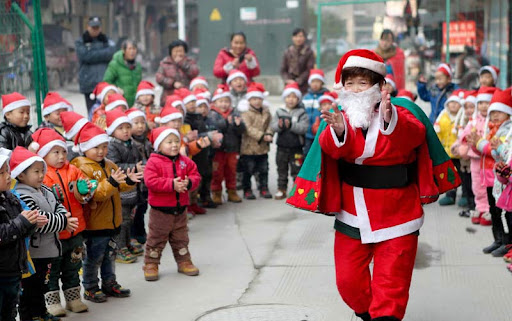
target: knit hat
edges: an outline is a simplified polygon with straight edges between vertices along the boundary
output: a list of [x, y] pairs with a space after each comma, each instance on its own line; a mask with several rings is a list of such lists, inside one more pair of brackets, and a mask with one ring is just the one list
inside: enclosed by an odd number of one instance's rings
[[29, 100], [18, 92], [13, 92], [13, 93], [2, 95], [2, 99], [3, 115], [5, 116], [6, 113], [11, 111], [15, 109], [27, 106], [31, 106], [31, 104]]
[[122, 124], [127, 123], [131, 125], [131, 121], [129, 117], [127, 116], [125, 112], [124, 112], [119, 109], [113, 109], [115, 110], [107, 111], [106, 114], [106, 119], [107, 127], [106, 132], [109, 136], [113, 134], [117, 127], [118, 127]]
[[213, 95], [212, 102], [216, 101], [217, 99], [224, 98], [230, 98], [231, 100], [231, 95], [230, 90], [228, 85], [224, 84], [219, 84]]
[[36, 152], [39, 156], [44, 158], [50, 151], [54, 146], [59, 146], [67, 150], [67, 145], [63, 137], [57, 132], [53, 129], [49, 128], [41, 128], [36, 130], [32, 135], [33, 142], [29, 144], [29, 149]]
[[104, 143], [109, 143], [109, 136], [105, 132], [105, 131], [100, 128], [92, 123], [88, 122], [78, 133], [75, 138], [75, 145], [73, 148], [74, 151], [77, 152], [85, 153], [86, 151], [98, 146]]
[[183, 88], [176, 89], [174, 92], [174, 94], [180, 96], [182, 100], [185, 105], [190, 102], [195, 101], [197, 101], [197, 97], [189, 90], [187, 88], [181, 87]]
[[475, 105], [477, 104], [477, 98], [476, 100], [477, 92], [476, 90], [465, 90], [464, 93], [463, 104], [465, 104], [467, 102], [471, 103]]
[[128, 104], [126, 100], [121, 94], [116, 93], [111, 95], [110, 95], [107, 100], [107, 104], [105, 107], [105, 111], [110, 111], [120, 106], [125, 106], [126, 110], [127, 109], [129, 108]]
[[494, 93], [497, 89], [496, 87], [487, 87], [483, 86], [485, 87], [480, 87], [479, 89], [476, 97], [477, 103], [482, 101], [486, 102], [490, 102], [492, 98]]
[[325, 85], [326, 79], [325, 81], [325, 76], [323, 70], [319, 69], [311, 69], [309, 74], [308, 81], [308, 85], [310, 85], [312, 81], [316, 79], [321, 80]]
[[417, 99], [416, 98], [415, 95], [411, 92], [405, 89], [400, 89], [397, 94], [396, 97], [397, 98], [404, 98], [409, 100], [413, 102]]
[[226, 82], [229, 85], [230, 82], [236, 78], [241, 77], [239, 78], [243, 78], [246, 83], [248, 80], [245, 74], [241, 71], [237, 69], [232, 69], [229, 73]]
[[12, 153], [11, 150], [4, 148], [0, 148], [0, 167], [1, 167], [7, 162], [8, 167], [9, 165], [9, 160]]
[[347, 52], [343, 56], [339, 61], [335, 75], [335, 83], [333, 87], [336, 90], [340, 90], [343, 86], [341, 77], [343, 69], [351, 67], [358, 67], [367, 69], [377, 73], [385, 77], [386, 75], [386, 66], [383, 59], [379, 55], [374, 52], [370, 50], [364, 49], [355, 49]]
[[152, 130], [150, 136], [150, 141], [153, 145], [153, 149], [157, 152], [159, 146], [164, 139], [171, 134], [172, 134], [176, 135], [179, 139], [181, 137], [179, 132], [176, 130], [171, 128], [163, 127], [159, 127]]
[[63, 125], [64, 131], [64, 137], [69, 140], [73, 138], [81, 129], [89, 121], [81, 115], [75, 112], [71, 111], [66, 111], [59, 114]]
[[334, 103], [338, 99], [338, 95], [336, 92], [332, 91], [330, 92], [326, 92], [321, 96], [318, 99], [318, 101], [320, 105], [323, 103], [327, 102]]
[[259, 98], [264, 99], [268, 94], [268, 92], [266, 92], [263, 84], [255, 82], [252, 82], [249, 86], [245, 97], [248, 101], [251, 98]]
[[146, 117], [145, 113], [135, 107], [131, 107], [133, 108], [128, 109], [125, 113], [131, 121], [138, 117], [143, 117], [145, 120], [146, 118]]
[[137, 90], [135, 98], [136, 99], [141, 95], [155, 95], [154, 89], [155, 87], [151, 82], [142, 80], [137, 87]]
[[293, 93], [294, 94], [298, 97], [299, 101], [302, 97], [302, 94], [299, 88], [299, 86], [297, 82], [292, 82], [294, 83], [287, 84], [284, 89], [282, 93], [282, 96], [283, 100], [289, 95]]
[[189, 89], [192, 90], [196, 85], [201, 84], [205, 86], [208, 90], [209, 86], [208, 83], [205, 77], [201, 76], [198, 76], [193, 79], [192, 80], [189, 86]]
[[196, 96], [197, 100], [196, 104], [198, 106], [202, 104], [206, 104], [208, 107], [209, 109], [209, 105], [211, 96], [210, 92], [206, 89], [198, 89], [200, 88], [193, 90], [193, 94]]
[[183, 118], [183, 114], [176, 108], [172, 106], [166, 106], [160, 111], [160, 116], [155, 118], [155, 122], [162, 124], [164, 124], [176, 119]]
[[71, 103], [66, 100], [60, 96], [60, 94], [56, 92], [48, 92], [43, 102], [42, 111], [42, 115], [43, 117], [57, 110], [62, 109], [66, 109], [66, 111], [70, 111], [73, 109]]
[[441, 72], [450, 78], [454, 77], [453, 76], [453, 73], [451, 68], [450, 65], [449, 65], [445, 63], [440, 63], [442, 64], [439, 64], [436, 71], [440, 71]]
[[93, 91], [89, 96], [91, 100], [95, 100], [96, 99], [102, 102], [105, 95], [108, 91], [113, 90], [117, 93], [119, 93], [119, 89], [117, 87], [106, 82], [101, 82], [96, 85], [96, 86]]
[[44, 171], [46, 174], [47, 166], [43, 158], [23, 147], [17, 146], [13, 151], [11, 155], [9, 164], [11, 171], [11, 178], [15, 178], [34, 163], [38, 161], [43, 162], [44, 166]]
[[488, 65], [481, 67], [479, 71], [479, 75], [483, 74], [482, 73], [482, 72], [487, 71], [492, 75], [494, 82], [495, 86], [498, 82], [499, 78], [500, 70], [498, 67], [491, 65]]
[[463, 102], [464, 92], [462, 89], [456, 89], [458, 90], [454, 90], [450, 96], [448, 98], [444, 104], [444, 108], [446, 108], [449, 102], [456, 102], [460, 104], [462, 107]]
[[397, 90], [397, 88], [394, 77], [392, 74], [387, 74], [385, 77], [385, 79], [386, 83], [390, 84], [393, 88], [395, 92]]
[[498, 89], [494, 93], [490, 103], [488, 111], [488, 116], [493, 111], [499, 111], [507, 114], [512, 116], [512, 86], [502, 91]]

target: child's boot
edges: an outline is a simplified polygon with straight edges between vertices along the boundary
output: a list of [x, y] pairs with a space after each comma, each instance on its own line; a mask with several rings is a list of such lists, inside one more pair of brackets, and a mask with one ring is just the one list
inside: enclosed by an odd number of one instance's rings
[[512, 249], [508, 249], [510, 250], [503, 256], [504, 261], [508, 263], [512, 263]]
[[461, 197], [457, 203], [458, 207], [460, 207], [464, 208], [468, 206], [468, 201], [467, 197]]
[[128, 289], [123, 288], [122, 286], [115, 281], [106, 284], [102, 284], [102, 290], [104, 294], [108, 296], [122, 298], [129, 297], [131, 293], [132, 292]]
[[88, 306], [84, 303], [81, 301], [80, 294], [80, 290], [81, 290], [80, 286], [72, 288], [71, 288], [64, 291], [64, 294], [66, 302], [66, 309], [75, 313], [79, 313], [88, 311]]
[[455, 199], [449, 196], [446, 196], [441, 199], [440, 198], [439, 202], [438, 202], [440, 206], [444, 206], [453, 205], [455, 204]]
[[480, 212], [476, 210], [472, 211], [471, 212], [471, 220], [472, 224], [480, 224], [481, 216], [482, 218], [483, 213]]
[[491, 214], [488, 212], [486, 212], [481, 215], [479, 224], [483, 226], [491, 226], [492, 224]]
[[114, 260], [118, 263], [129, 264], [136, 262], [137, 258], [138, 257], [133, 256], [132, 254], [127, 247], [124, 247], [119, 250], [116, 256], [116, 260]]
[[195, 276], [199, 275], [199, 269], [196, 267], [194, 265], [191, 261], [186, 261], [184, 262], [178, 263], [178, 272], [184, 274], [188, 276]]
[[271, 199], [272, 198], [272, 194], [269, 191], [267, 187], [262, 187], [260, 190], [260, 197], [267, 199]]
[[287, 196], [286, 190], [278, 189], [278, 190], [274, 197], [277, 200], [281, 200], [286, 198]]
[[250, 200], [255, 200], [256, 198], [251, 189], [249, 189], [244, 191], [244, 198]]
[[148, 263], [143, 266], [144, 276], [146, 281], [155, 281], [159, 279], [159, 271], [158, 264], [152, 263]]
[[220, 191], [212, 191], [212, 201], [217, 205], [222, 205], [222, 190]]
[[[144, 252], [142, 245], [135, 240], [132, 240], [130, 245], [128, 247], [129, 252], [131, 253], [133, 257], [141, 256], [145, 253]], [[135, 241], [136, 243], [132, 242]]]
[[45, 294], [45, 298], [48, 312], [54, 316], [60, 317], [66, 315], [66, 310], [62, 307], [61, 302], [60, 295], [59, 291], [51, 291], [46, 293]]
[[233, 189], [230, 189], [227, 191], [228, 195], [228, 201], [231, 202], [238, 203], [242, 202], [242, 200], [237, 193], [237, 191]]
[[100, 287], [94, 287], [96, 288], [88, 289], [90, 290], [85, 289], [84, 294], [84, 299], [91, 301], [95, 303], [102, 303], [107, 301], [107, 296], [98, 288]]

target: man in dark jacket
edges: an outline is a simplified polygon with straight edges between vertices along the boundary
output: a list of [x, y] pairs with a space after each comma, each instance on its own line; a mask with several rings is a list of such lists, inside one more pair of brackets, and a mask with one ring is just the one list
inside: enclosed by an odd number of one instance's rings
[[79, 78], [80, 92], [84, 94], [88, 111], [91, 109], [95, 101], [89, 97], [97, 84], [102, 81], [106, 69], [116, 50], [114, 42], [108, 39], [106, 35], [101, 32], [101, 21], [99, 17], [95, 16], [89, 18], [87, 30], [84, 33], [81, 38], [77, 40], [75, 44], [77, 54], [79, 61]]

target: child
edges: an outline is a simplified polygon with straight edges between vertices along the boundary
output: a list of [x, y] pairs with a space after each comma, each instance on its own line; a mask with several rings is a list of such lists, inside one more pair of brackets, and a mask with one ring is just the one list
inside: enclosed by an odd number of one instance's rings
[[392, 74], [387, 74], [385, 78], [385, 83], [383, 87], [392, 97], [395, 97], [397, 94], [397, 89], [394, 77]]
[[147, 281], [153, 281], [158, 280], [158, 267], [162, 253], [167, 242], [170, 243], [175, 259], [178, 265], [178, 272], [190, 276], [195, 276], [199, 274], [199, 269], [192, 264], [190, 252], [188, 248], [189, 242], [187, 223], [186, 208], [189, 204], [189, 191], [198, 188], [201, 177], [194, 162], [179, 153], [180, 145], [180, 135], [178, 131], [170, 128], [160, 127], [152, 131], [151, 138], [155, 152], [150, 157], [146, 166], [144, 180], [148, 189], [150, 209], [144, 268], [144, 276]]
[[304, 106], [309, 119], [309, 126], [305, 138], [304, 151], [304, 155], [307, 155], [316, 135], [311, 131], [314, 124], [320, 117], [321, 113], [319, 109], [320, 105], [318, 99], [325, 94], [328, 90], [324, 86], [325, 82], [325, 78], [323, 70], [319, 69], [312, 69], [309, 76], [308, 81], [309, 88], [308, 93], [304, 96], [303, 101]]
[[[115, 272], [116, 243], [113, 237], [119, 232], [122, 221], [122, 209], [120, 193], [133, 189], [140, 180], [142, 174], [130, 169], [125, 172], [112, 162], [106, 158], [108, 147], [109, 138], [103, 130], [95, 125], [87, 123], [77, 135], [75, 142], [76, 147], [83, 156], [75, 158], [71, 163], [82, 171], [86, 177], [97, 181], [97, 188], [92, 199], [84, 208], [87, 226], [83, 233], [86, 240], [86, 254], [83, 264], [83, 274], [84, 298], [96, 303], [101, 303], [107, 301], [107, 296], [122, 297], [130, 297], [130, 290], [122, 288], [117, 282]], [[98, 270], [101, 270], [102, 287], [99, 289]]]
[[154, 86], [151, 82], [143, 80], [139, 83], [135, 97], [136, 101], [133, 107], [137, 108], [143, 112], [147, 121], [147, 125], [150, 130], [156, 127], [155, 118], [159, 116], [161, 110], [160, 106], [154, 103], [155, 94], [154, 90]]
[[[131, 135], [132, 128], [131, 121], [125, 113], [119, 109], [115, 109], [106, 112], [107, 126], [106, 133], [110, 136], [107, 157], [122, 170], [126, 172], [130, 169], [135, 171], [140, 174], [143, 174], [144, 168], [141, 157], [133, 143]], [[130, 233], [132, 225], [132, 215], [139, 199], [138, 188], [132, 190], [120, 193], [122, 208], [122, 223], [120, 227], [120, 232], [116, 238], [116, 244], [118, 249], [116, 262], [129, 264], [135, 262], [138, 256], [142, 255], [143, 251], [141, 246], [136, 248], [130, 245], [131, 240]]]
[[429, 118], [432, 124], [435, 121], [443, 109], [447, 99], [454, 90], [458, 88], [451, 80], [453, 76], [451, 68], [448, 64], [441, 63], [438, 67], [435, 73], [435, 85], [430, 88], [427, 88], [426, 79], [422, 76], [418, 79], [417, 86], [418, 94], [422, 100], [426, 101], [431, 103], [431, 112]]
[[50, 128], [55, 130], [62, 135], [64, 131], [62, 121], [60, 115], [63, 111], [72, 111], [72, 105], [68, 101], [64, 99], [56, 92], [49, 92], [45, 98], [43, 103], [42, 114], [44, 121], [40, 124], [39, 128]]
[[29, 277], [22, 279], [22, 292], [19, 309], [21, 320], [31, 320], [38, 318], [47, 319], [51, 318], [45, 304], [45, 295], [48, 291], [48, 281], [50, 276], [52, 264], [62, 253], [62, 248], [57, 233], [65, 230], [72, 234], [78, 227], [78, 219], [70, 216], [67, 210], [56, 198], [53, 192], [46, 186], [42, 184], [46, 170], [46, 164], [42, 158], [23, 147], [16, 147], [10, 159], [11, 177], [17, 179], [16, 192], [20, 193], [20, 199], [32, 210], [38, 211], [40, 215], [46, 216], [48, 222], [44, 227], [36, 229], [35, 233], [31, 236], [29, 252], [36, 272]]
[[[333, 108], [333, 104], [337, 105], [338, 101], [337, 103], [338, 96], [336, 92], [332, 91], [333, 92], [327, 92], [322, 95], [318, 100], [320, 104], [320, 111], [324, 111], [328, 112], [329, 111]], [[316, 136], [319, 126], [320, 126], [321, 118], [319, 118], [321, 117], [317, 118], [311, 129], [312, 132], [314, 136]], [[305, 159], [306, 155], [305, 153], [304, 157]]]
[[288, 180], [289, 171], [294, 181], [297, 176], [304, 159], [303, 148], [306, 131], [308, 130], [309, 124], [308, 116], [301, 102], [301, 93], [298, 85], [295, 81], [294, 83], [287, 84], [281, 96], [285, 102], [285, 108], [279, 108], [272, 120], [271, 124], [271, 128], [277, 135], [277, 149], [276, 160], [278, 176], [278, 190], [275, 195], [276, 200], [287, 198]]
[[500, 70], [498, 67], [491, 65], [488, 65], [481, 67], [479, 71], [479, 82], [481, 87], [496, 87], [499, 79]]
[[94, 113], [99, 107], [107, 105], [107, 100], [110, 95], [116, 93], [121, 93], [117, 87], [106, 82], [101, 82], [96, 85], [94, 90], [90, 96], [91, 100], [96, 99], [96, 103], [92, 106], [89, 112], [88, 119], [92, 121]]
[[412, 92], [405, 89], [401, 89], [397, 91], [396, 98], [404, 98], [413, 102], [415, 102], [417, 98], [417, 95], [413, 94]]
[[223, 136], [221, 147], [214, 149], [213, 168], [213, 178], [211, 184], [212, 196], [213, 202], [218, 205], [222, 205], [222, 183], [224, 180], [227, 191], [228, 201], [238, 203], [242, 201], [236, 190], [236, 172], [240, 150], [241, 138], [246, 129], [239, 112], [231, 106], [231, 97], [228, 85], [219, 85], [213, 98], [213, 103], [209, 115], [209, 119]]
[[14, 321], [17, 313], [16, 306], [19, 299], [20, 288], [22, 273], [27, 273], [27, 251], [25, 239], [33, 233], [39, 218], [47, 218], [44, 216], [39, 216], [38, 212], [34, 210], [23, 210], [18, 199], [10, 192], [11, 180], [9, 165], [9, 158], [12, 151], [2, 148], [0, 150], [0, 256], [2, 260], [0, 267], [0, 319], [7, 321]]
[[272, 117], [268, 107], [263, 106], [263, 101], [265, 89], [262, 84], [254, 82], [249, 88], [247, 94], [247, 98], [250, 106], [249, 110], [241, 115], [246, 127], [246, 131], [242, 135], [240, 163], [240, 168], [243, 175], [243, 179], [242, 183], [244, 192], [244, 198], [250, 200], [257, 199], [252, 191], [251, 176], [258, 174], [258, 188], [260, 192], [260, 197], [267, 198], [273, 197], [269, 192], [268, 187], [268, 159], [269, 145], [272, 141], [273, 135], [270, 125]]
[[30, 130], [31, 126], [27, 124], [30, 120], [30, 109], [31, 103], [22, 95], [14, 91], [12, 94], [2, 95], [2, 102], [4, 121], [0, 125], [0, 148], [5, 148], [13, 151], [17, 146], [27, 147], [32, 141], [32, 133]]
[[126, 99], [120, 94], [114, 93], [109, 95], [107, 99], [107, 104], [105, 105], [102, 104], [99, 108], [95, 110], [93, 115], [92, 122], [99, 127], [103, 129], [107, 129], [106, 118], [106, 112], [119, 108], [124, 112], [129, 108]]
[[232, 97], [232, 107], [238, 109], [240, 113], [242, 113], [248, 110], [248, 104], [246, 96], [247, 90], [247, 78], [244, 73], [237, 69], [232, 69], [229, 73], [226, 82], [230, 88], [231, 93]]
[[205, 77], [200, 75], [196, 77], [190, 82], [189, 89], [193, 92], [198, 89], [207, 91], [209, 90], [209, 86], [207, 81]]
[[[79, 271], [82, 265], [82, 254], [84, 250], [82, 232], [86, 225], [81, 204], [85, 204], [90, 196], [88, 192], [90, 184], [80, 170], [67, 161], [67, 146], [63, 137], [53, 129], [47, 128], [40, 128], [32, 136], [34, 141], [29, 145], [47, 163], [47, 171], [42, 183], [51, 189], [57, 197], [58, 201], [64, 206], [69, 214], [78, 221], [78, 226], [73, 232], [63, 231], [59, 233], [62, 255], [53, 259], [48, 286], [48, 291], [45, 296], [49, 312], [55, 316], [65, 316], [66, 312], [61, 305], [59, 280], [62, 281], [62, 288], [66, 302], [66, 309], [76, 313], [88, 311], [88, 307], [80, 300], [80, 282]], [[78, 186], [80, 180], [89, 184], [86, 191], [81, 190]]]
[[79, 156], [79, 153], [73, 150], [74, 142], [75, 137], [82, 128], [88, 123], [87, 119], [83, 117], [83, 116], [72, 111], [63, 111], [60, 115], [61, 121], [63, 125], [64, 132], [63, 135], [66, 140], [68, 152], [67, 155], [68, 160], [71, 161], [75, 158]]

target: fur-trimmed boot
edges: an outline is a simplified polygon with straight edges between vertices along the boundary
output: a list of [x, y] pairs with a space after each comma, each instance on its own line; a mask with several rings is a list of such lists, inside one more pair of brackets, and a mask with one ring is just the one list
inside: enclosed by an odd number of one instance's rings
[[59, 317], [61, 317], [66, 316], [66, 312], [64, 308], [62, 307], [61, 302], [60, 295], [60, 291], [56, 290], [58, 291], [50, 291], [46, 293], [45, 294], [45, 298], [48, 312], [54, 316]]
[[78, 287], [70, 288], [64, 291], [64, 294], [66, 302], [66, 309], [75, 313], [79, 313], [88, 311], [88, 306], [84, 303], [81, 300], [80, 291], [81, 289], [79, 285]]

